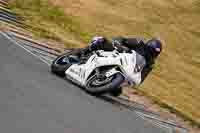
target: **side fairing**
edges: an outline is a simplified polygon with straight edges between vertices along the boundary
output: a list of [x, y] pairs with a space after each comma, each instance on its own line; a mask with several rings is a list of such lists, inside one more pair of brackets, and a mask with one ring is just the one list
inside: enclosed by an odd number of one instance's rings
[[[89, 60], [85, 63], [87, 64], [75, 64], [71, 66], [71, 67], [66, 70], [65, 74], [71, 78], [72, 78], [77, 81], [83, 86], [85, 85], [89, 75], [96, 69], [94, 68], [102, 67], [100, 66], [116, 65], [120, 65], [120, 62], [119, 57], [110, 56], [104, 57], [100, 57], [96, 55], [94, 55], [89, 58]], [[106, 54], [112, 53], [110, 52]]]

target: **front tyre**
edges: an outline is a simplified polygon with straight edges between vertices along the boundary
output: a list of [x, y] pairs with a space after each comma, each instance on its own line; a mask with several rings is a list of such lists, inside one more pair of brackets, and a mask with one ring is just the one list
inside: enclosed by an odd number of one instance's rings
[[109, 77], [103, 79], [99, 77], [96, 75], [92, 76], [87, 82], [86, 87], [86, 91], [94, 95], [102, 95], [102, 94], [111, 92], [118, 88], [119, 88], [119, 86], [123, 83], [124, 79], [123, 75], [119, 73], [117, 73]]

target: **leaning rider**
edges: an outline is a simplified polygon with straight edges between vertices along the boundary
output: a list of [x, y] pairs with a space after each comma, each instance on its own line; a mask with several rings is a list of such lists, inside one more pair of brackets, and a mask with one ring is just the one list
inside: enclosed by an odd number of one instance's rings
[[161, 52], [162, 48], [162, 44], [160, 40], [155, 38], [149, 39], [146, 43], [143, 39], [139, 38], [135, 38], [117, 37], [112, 39], [112, 41], [110, 41], [106, 38], [101, 36], [97, 37], [94, 37], [91, 42], [89, 46], [83, 50], [84, 55], [93, 51], [99, 50], [112, 51], [115, 49], [116, 49], [120, 52], [131, 52], [129, 51], [134, 50], [138, 53], [144, 57], [146, 63], [146, 67], [151, 67], [155, 60]]

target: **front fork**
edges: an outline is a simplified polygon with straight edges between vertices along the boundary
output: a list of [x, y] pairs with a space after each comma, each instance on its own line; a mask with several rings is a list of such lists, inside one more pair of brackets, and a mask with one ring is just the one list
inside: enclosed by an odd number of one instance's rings
[[106, 77], [109, 77], [117, 73], [119, 73], [123, 75], [125, 79], [123, 83], [122, 82], [121, 87], [134, 86], [135, 85], [134, 82], [133, 82], [126, 77], [122, 72], [117, 70], [115, 66], [114, 68], [110, 69], [107, 73], [106, 71]]
[[[106, 72], [104, 73], [106, 74], [102, 74], [99, 69], [100, 68], [96, 68], [95, 70], [95, 74], [100, 78], [108, 78], [113, 75], [117, 73], [119, 73], [123, 75], [125, 79], [127, 79], [122, 72], [121, 72], [115, 69], [117, 68], [115, 67], [111, 69]], [[128, 80], [124, 80], [124, 81], [121, 85], [121, 87], [124, 87], [133, 86], [133, 83], [132, 82]]]
[[113, 68], [112, 68], [108, 70], [104, 73], [100, 73], [102, 72], [98, 69], [100, 68], [96, 68], [95, 70], [95, 74], [98, 76], [96, 77], [103, 77], [101, 78], [105, 77], [103, 78], [108, 78], [113, 75], [119, 72], [120, 71], [117, 71], [115, 67]]

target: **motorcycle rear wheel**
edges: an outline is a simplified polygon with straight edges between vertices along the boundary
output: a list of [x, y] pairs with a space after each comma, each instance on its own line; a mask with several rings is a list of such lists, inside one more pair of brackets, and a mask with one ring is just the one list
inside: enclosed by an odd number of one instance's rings
[[81, 49], [76, 49], [74, 50], [70, 51], [72, 52], [65, 53], [59, 56], [52, 62], [51, 67], [51, 72], [61, 77], [64, 77], [65, 75], [65, 71], [74, 63], [70, 62], [65, 62], [62, 60], [67, 59], [68, 59], [70, 55], [74, 56], [72, 55], [77, 56], [79, 54]]

